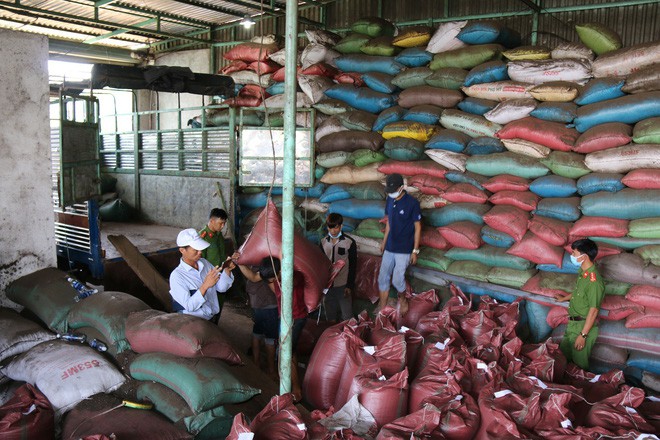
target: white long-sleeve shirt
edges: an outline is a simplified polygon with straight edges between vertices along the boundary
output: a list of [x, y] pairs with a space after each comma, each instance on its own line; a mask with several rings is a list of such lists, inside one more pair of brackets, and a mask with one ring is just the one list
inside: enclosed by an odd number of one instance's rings
[[169, 278], [170, 286], [170, 291], [174, 311], [201, 317], [208, 320], [220, 311], [217, 293], [222, 293], [227, 291], [233, 283], [234, 278], [233, 274], [227, 275], [225, 271], [223, 270], [217, 283], [213, 286], [207, 289], [205, 295], [202, 295], [199, 289], [203, 283], [206, 276], [213, 267], [212, 263], [202, 258], [197, 262], [198, 270], [192, 267], [181, 259], [180, 264], [174, 269]]

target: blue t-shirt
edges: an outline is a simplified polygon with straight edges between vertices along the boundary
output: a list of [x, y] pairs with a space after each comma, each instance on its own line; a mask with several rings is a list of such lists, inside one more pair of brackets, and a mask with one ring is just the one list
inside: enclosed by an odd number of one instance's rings
[[387, 197], [385, 212], [387, 216], [390, 230], [386, 244], [385, 250], [395, 253], [401, 253], [410, 254], [414, 247], [414, 226], [415, 222], [421, 221], [421, 211], [419, 202], [406, 192], [399, 200]]

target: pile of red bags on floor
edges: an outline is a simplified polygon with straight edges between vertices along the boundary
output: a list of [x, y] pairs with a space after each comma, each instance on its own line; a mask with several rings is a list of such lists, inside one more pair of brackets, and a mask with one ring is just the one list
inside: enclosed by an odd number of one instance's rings
[[[595, 375], [568, 363], [556, 344], [550, 340], [537, 344], [524, 344], [516, 332], [520, 317], [520, 300], [510, 303], [500, 303], [484, 295], [476, 305], [457, 288], [452, 286], [452, 297], [440, 311], [430, 309], [418, 319], [414, 328], [403, 326], [394, 309], [386, 308], [372, 321], [364, 312], [360, 317], [329, 327], [320, 338], [310, 360], [303, 385], [305, 400], [322, 411], [315, 411], [317, 421], [308, 426], [308, 439], [351, 438], [402, 439], [419, 438], [448, 439], [538, 438], [551, 439], [587, 439], [609, 436], [633, 438], [645, 433], [655, 433], [658, 427], [658, 401], [646, 398], [642, 389], [626, 385], [621, 370], [613, 370], [607, 374]], [[345, 404], [355, 414], [370, 414], [377, 431], [362, 431], [346, 418]], [[411, 297], [410, 309], [429, 305], [429, 293]]]

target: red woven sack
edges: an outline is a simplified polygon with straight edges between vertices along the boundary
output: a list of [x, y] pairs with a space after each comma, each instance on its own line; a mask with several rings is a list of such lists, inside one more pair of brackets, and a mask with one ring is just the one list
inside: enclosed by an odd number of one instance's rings
[[575, 128], [568, 128], [565, 124], [561, 123], [542, 120], [532, 117], [526, 117], [506, 124], [505, 127], [497, 132], [496, 136], [501, 139], [510, 139], [519, 138], [540, 144], [554, 150], [561, 151], [571, 151], [580, 133]]
[[[294, 232], [294, 270], [303, 274], [305, 284], [304, 297], [306, 308], [310, 312], [316, 309], [320, 302], [323, 290], [327, 285], [329, 278], [331, 266], [329, 261], [321, 249], [313, 244], [298, 232]], [[264, 257], [271, 255], [281, 258], [282, 219], [273, 202], [270, 200], [262, 212], [248, 237], [239, 250], [240, 256], [237, 262], [242, 265], [258, 265]]]
[[484, 191], [479, 189], [471, 184], [467, 183], [457, 183], [448, 188], [442, 195], [445, 200], [455, 203], [465, 202], [470, 203], [484, 203], [488, 200], [488, 196]]
[[495, 205], [510, 205], [516, 207], [525, 211], [530, 212], [535, 209], [540, 198], [539, 196], [529, 191], [520, 191], [505, 190], [494, 193], [487, 201]]
[[48, 399], [33, 385], [26, 383], [17, 388], [13, 397], [4, 403], [0, 408], [0, 437], [4, 440], [41, 439], [55, 439], [54, 411]]
[[444, 178], [431, 176], [422, 174], [412, 176], [407, 179], [407, 185], [414, 187], [424, 194], [431, 195], [443, 195], [444, 191], [453, 185], [453, 184]]
[[622, 178], [621, 182], [628, 187], [638, 189], [660, 189], [660, 169], [638, 169], [631, 171]]
[[485, 223], [494, 229], [507, 234], [514, 238], [516, 241], [520, 241], [526, 233], [529, 219], [529, 213], [517, 207], [506, 205], [496, 205], [489, 212], [485, 214], [483, 218]]
[[312, 65], [300, 72], [305, 75], [309, 75], [324, 76], [332, 79], [340, 72], [335, 68], [323, 62], [321, 62]]
[[385, 174], [392, 174], [396, 173], [408, 176], [423, 174], [436, 177], [444, 178], [447, 171], [444, 167], [431, 160], [409, 161], [403, 161], [389, 160], [378, 166], [378, 171]]
[[617, 147], [629, 144], [632, 140], [632, 127], [626, 124], [617, 122], [611, 122], [597, 125], [587, 130], [578, 137], [574, 146], [574, 151], [580, 153], [589, 153]]
[[534, 216], [528, 226], [530, 232], [531, 232], [548, 243], [555, 246], [564, 246], [567, 242], [570, 229], [572, 225], [571, 223], [547, 217], [539, 216]]
[[224, 75], [228, 75], [232, 73], [248, 69], [248, 64], [245, 62], [240, 60], [236, 60], [231, 62], [220, 70], [219, 74], [220, 73]]
[[225, 53], [224, 58], [230, 60], [241, 60], [250, 63], [256, 61], [267, 61], [269, 55], [279, 50], [276, 44], [263, 45], [258, 43], [242, 43], [232, 48], [227, 52]]
[[362, 75], [358, 73], [354, 72], [345, 72], [337, 74], [333, 79], [339, 84], [352, 84], [357, 87], [361, 87], [365, 85], [364, 81], [362, 79]]
[[366, 408], [374, 417], [379, 428], [408, 413], [408, 369], [404, 370], [384, 380], [382, 374], [377, 370], [368, 371], [358, 375], [354, 379], [350, 395], [357, 394], [360, 404]]
[[254, 71], [260, 75], [272, 73], [280, 69], [281, 66], [269, 60], [267, 61], [254, 61], [248, 65], [247, 69]]
[[478, 225], [469, 221], [462, 221], [449, 224], [449, 225], [437, 228], [442, 236], [451, 246], [466, 249], [477, 249], [482, 245], [481, 232], [481, 225]]
[[500, 174], [489, 179], [481, 185], [486, 189], [494, 193], [501, 191], [525, 191], [529, 190], [530, 181], [524, 178], [507, 174]]
[[355, 286], [353, 294], [355, 298], [366, 299], [373, 303], [377, 302], [379, 298], [378, 276], [381, 264], [382, 258], [381, 256], [375, 256], [362, 253], [358, 253], [356, 272]]
[[628, 234], [629, 226], [629, 220], [605, 217], [583, 216], [574, 223], [569, 232], [570, 236], [585, 237], [593, 236], [602, 237], [623, 237]]
[[423, 225], [420, 240], [420, 246], [429, 247], [436, 249], [443, 250], [448, 250], [451, 246], [442, 236], [437, 228]]
[[647, 285], [635, 285], [630, 288], [625, 297], [628, 300], [634, 303], [651, 309], [660, 310], [660, 287], [649, 286]]
[[527, 232], [521, 240], [506, 251], [509, 254], [523, 258], [538, 264], [553, 264], [561, 268], [564, 252], [563, 248], [552, 245], [534, 234]]
[[293, 394], [289, 393], [273, 397], [262, 411], [257, 414], [251, 423], [250, 428], [254, 435], [255, 440], [263, 439], [264, 440], [304, 440], [308, 438], [306, 429], [298, 427], [304, 424], [299, 411], [293, 403]]
[[408, 299], [408, 312], [400, 319], [400, 325], [409, 328], [414, 328], [420, 319], [422, 317], [433, 311], [439, 305], [439, 300], [435, 290], [435, 288], [421, 293], [415, 294]]

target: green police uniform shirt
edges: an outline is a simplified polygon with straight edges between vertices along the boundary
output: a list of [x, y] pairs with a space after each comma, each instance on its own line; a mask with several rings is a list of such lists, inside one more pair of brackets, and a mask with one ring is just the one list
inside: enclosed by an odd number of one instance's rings
[[208, 248], [202, 251], [202, 257], [209, 261], [209, 262], [215, 266], [219, 266], [226, 259], [225, 244], [224, 238], [221, 232], [217, 232], [211, 231], [208, 226], [199, 231], [199, 236], [211, 245]]
[[604, 296], [604, 283], [602, 278], [596, 269], [595, 264], [588, 269], [584, 271], [580, 269], [577, 282], [568, 307], [569, 316], [578, 316], [586, 318], [590, 308], [595, 308], [599, 309]]

